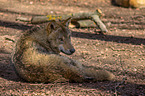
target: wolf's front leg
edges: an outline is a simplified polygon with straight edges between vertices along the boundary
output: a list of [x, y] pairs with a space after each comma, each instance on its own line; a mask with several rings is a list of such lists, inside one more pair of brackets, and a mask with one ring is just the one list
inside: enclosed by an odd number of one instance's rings
[[[55, 58], [57, 62], [56, 61], [56, 66], [54, 68], [56, 73], [54, 73], [60, 75], [64, 78], [67, 79], [71, 82], [95, 82], [99, 80], [111, 80], [115, 77], [114, 76], [111, 72], [102, 70], [95, 70], [95, 68], [91, 68], [84, 66], [79, 62], [71, 59], [67, 57], [61, 56], [59, 55], [53, 55], [53, 56], [51, 54], [51, 58], [53, 58], [53, 57], [54, 56], [54, 59]], [[58, 69], [55, 69], [56, 68]]]

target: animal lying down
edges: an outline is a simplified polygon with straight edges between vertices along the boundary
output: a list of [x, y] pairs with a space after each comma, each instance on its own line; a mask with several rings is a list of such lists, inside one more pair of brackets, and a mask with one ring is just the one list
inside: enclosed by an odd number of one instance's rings
[[53, 21], [43, 25], [44, 26], [35, 27], [30, 30], [29, 30], [22, 34], [18, 41], [17, 41], [15, 49], [12, 58], [13, 64], [17, 74], [22, 78], [27, 81], [30, 82], [40, 82], [44, 83], [51, 82], [63, 82], [67, 81], [72, 82], [87, 82], [89, 81], [94, 82], [98, 80], [111, 80], [115, 77], [114, 76], [111, 72], [100, 70], [96, 70], [85, 66], [79, 62], [75, 60], [73, 60], [67, 57], [61, 56], [59, 53], [61, 52], [65, 54], [70, 55], [74, 53], [76, 51], [71, 43], [71, 33], [69, 29], [68, 30], [68, 26], [71, 20], [69, 17], [67, 20], [59, 22]]

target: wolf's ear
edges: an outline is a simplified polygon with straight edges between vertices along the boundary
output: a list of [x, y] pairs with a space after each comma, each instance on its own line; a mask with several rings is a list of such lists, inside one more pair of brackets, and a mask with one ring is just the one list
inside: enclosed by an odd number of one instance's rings
[[55, 29], [56, 25], [55, 27], [55, 22], [57, 21], [52, 21], [48, 23], [47, 28], [48, 29]]
[[70, 22], [71, 22], [71, 17], [69, 17], [69, 18], [62, 22], [62, 24], [66, 26], [67, 27], [68, 27]]
[[52, 31], [53, 30], [56, 28], [55, 21], [50, 21], [52, 22], [49, 22], [46, 28], [48, 29], [46, 29], [48, 34], [50, 34]]

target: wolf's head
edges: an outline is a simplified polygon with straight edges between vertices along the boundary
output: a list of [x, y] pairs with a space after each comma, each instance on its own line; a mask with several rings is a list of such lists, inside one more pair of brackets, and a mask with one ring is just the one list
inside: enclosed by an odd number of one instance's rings
[[71, 18], [68, 18], [67, 20], [60, 22], [53, 21], [49, 23], [48, 23], [47, 27], [46, 31], [47, 29], [47, 34], [48, 38], [47, 41], [50, 45], [50, 46], [54, 51], [58, 52], [62, 52], [68, 55], [70, 55], [74, 53], [75, 51], [75, 50], [71, 43], [71, 33], [69, 29], [68, 30], [68, 26], [71, 20]]

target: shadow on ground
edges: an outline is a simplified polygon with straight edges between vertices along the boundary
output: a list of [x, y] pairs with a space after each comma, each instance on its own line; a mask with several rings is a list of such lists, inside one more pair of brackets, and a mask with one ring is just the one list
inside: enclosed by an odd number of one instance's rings
[[[112, 42], [123, 43], [137, 45], [141, 45], [141, 44], [145, 45], [145, 39], [141, 38], [131, 37], [125, 37], [121, 36], [107, 35], [96, 34], [94, 33], [95, 34], [89, 33], [79, 32], [73, 31], [72, 33], [72, 37], [80, 38], [89, 39], [97, 39], [103, 41], [108, 41]], [[5, 27], [17, 29], [22, 30], [26, 30], [32, 28], [32, 25], [25, 25], [20, 23], [5, 21], [0, 20], [0, 26], [4, 26]]]
[[72, 34], [72, 36], [77, 38], [92, 39], [97, 39], [103, 41], [107, 41], [121, 43], [131, 44], [135, 45], [139, 45], [144, 44], [145, 46], [145, 39], [141, 38], [129, 37], [118, 36], [108, 35], [94, 34], [89, 33], [79, 32], [73, 31]]

